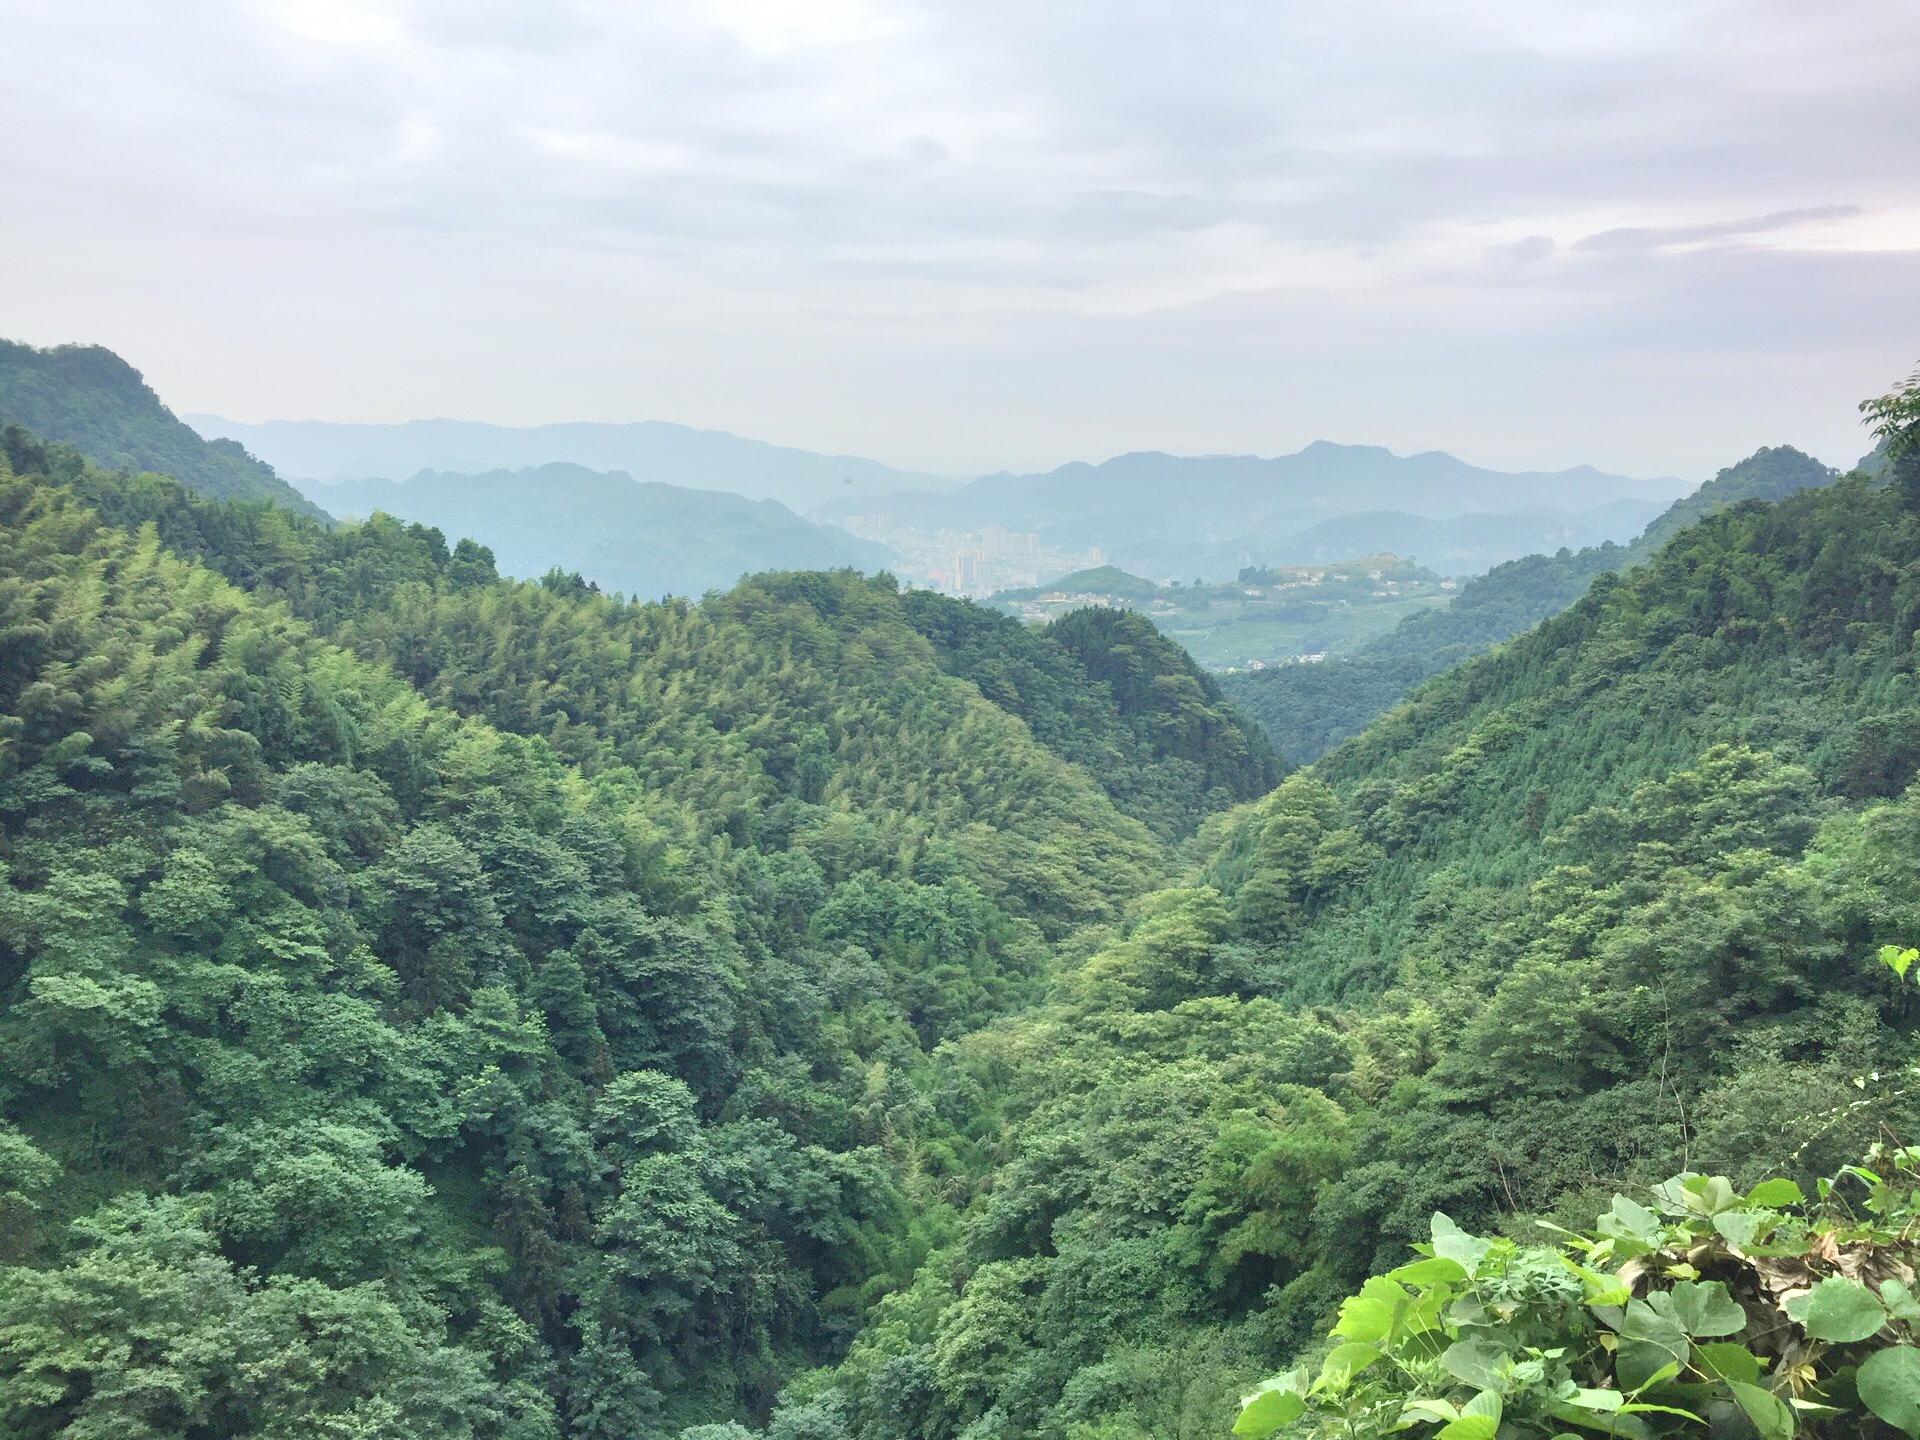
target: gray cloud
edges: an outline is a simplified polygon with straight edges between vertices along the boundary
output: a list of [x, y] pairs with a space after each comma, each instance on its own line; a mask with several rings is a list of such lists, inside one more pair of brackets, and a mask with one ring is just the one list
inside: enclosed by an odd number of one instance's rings
[[1, 333], [114, 343], [183, 409], [378, 419], [447, 412], [509, 421], [660, 416], [932, 468], [1026, 467], [1136, 447], [1280, 450], [1324, 432], [1511, 463], [1708, 470], [1763, 440], [1793, 439], [1844, 460], [1857, 445], [1846, 395], [1876, 391], [1912, 365], [1912, 257], [1919, 252], [1920, 15], [1907, 0], [1631, 0], [1600, 7], [1573, 0], [1357, 0], [1341, 6], [925, 0], [694, 0], [686, 5], [615, 0], [14, 0], [0, 20], [11, 76], [1, 93]]
[[1862, 213], [1859, 205], [1828, 205], [1778, 211], [1756, 217], [1677, 226], [1616, 228], [1583, 237], [1573, 248], [1585, 250], [1649, 250], [1681, 245], [1762, 235], [1819, 221], [1852, 218]]
[[1545, 260], [1554, 254], [1557, 248], [1555, 240], [1551, 236], [1537, 234], [1528, 236], [1518, 241], [1493, 247], [1494, 253], [1503, 256], [1516, 266], [1529, 266]]

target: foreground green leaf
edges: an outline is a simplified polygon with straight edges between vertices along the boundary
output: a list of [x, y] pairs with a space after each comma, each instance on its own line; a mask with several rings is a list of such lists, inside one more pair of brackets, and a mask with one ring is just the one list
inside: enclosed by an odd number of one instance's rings
[[1920, 1351], [1910, 1346], [1895, 1346], [1876, 1352], [1859, 1367], [1855, 1382], [1861, 1403], [1880, 1419], [1911, 1436], [1920, 1436]]

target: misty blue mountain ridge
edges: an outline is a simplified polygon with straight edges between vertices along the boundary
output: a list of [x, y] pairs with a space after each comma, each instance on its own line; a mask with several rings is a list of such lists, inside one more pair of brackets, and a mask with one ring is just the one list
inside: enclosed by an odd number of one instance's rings
[[[854, 456], [831, 456], [661, 421], [505, 426], [473, 421], [431, 420], [375, 425], [290, 420], [244, 424], [209, 415], [192, 415], [203, 435], [236, 441], [289, 477], [318, 482], [512, 470], [562, 463], [673, 485], [777, 500], [794, 510], [886, 542], [894, 532], [977, 534], [991, 527], [1036, 535], [1046, 548], [1080, 554], [1098, 546], [1110, 558], [1150, 573], [1228, 578], [1246, 564], [1337, 560], [1379, 552], [1413, 553], [1449, 574], [1471, 574], [1524, 554], [1628, 539], [1692, 483], [1671, 476], [1628, 477], [1582, 465], [1559, 471], [1500, 472], [1435, 450], [1401, 456], [1383, 447], [1316, 441], [1296, 453], [1272, 457], [1131, 452], [1096, 463], [1075, 461], [1042, 473], [999, 472], [961, 483]], [[305, 493], [327, 506], [330, 492], [306, 483]]]
[[775, 499], [797, 510], [808, 510], [842, 494], [864, 495], [941, 487], [952, 482], [858, 457], [819, 454], [717, 431], [654, 420], [615, 423], [567, 422], [525, 427], [439, 418], [384, 424], [273, 420], [251, 425], [208, 414], [188, 414], [185, 419], [206, 438], [234, 439], [289, 478], [326, 482], [408, 478], [422, 471], [477, 473], [564, 463], [699, 489], [725, 490], [753, 499]]
[[169, 474], [202, 491], [357, 517], [379, 510], [489, 544], [508, 573], [533, 577], [557, 566], [629, 595], [701, 594], [756, 570], [842, 566], [926, 581], [968, 541], [994, 529], [1038, 538], [1034, 578], [1067, 573], [1092, 546], [1148, 575], [1229, 579], [1246, 564], [1328, 561], [1385, 552], [1414, 555], [1454, 574], [1473, 574], [1514, 556], [1631, 537], [1660, 497], [1688, 488], [1681, 480], [1620, 478], [1586, 467], [1550, 474], [1495, 472], [1434, 451], [1403, 457], [1381, 448], [1318, 442], [1289, 457], [1174, 456], [1144, 451], [1031, 476], [991, 475], [960, 485], [857, 457], [829, 456], [664, 422], [513, 427], [447, 420], [376, 426], [298, 421], [239, 426], [197, 415], [198, 431], [179, 420], [130, 363], [100, 345], [40, 347], [8, 343], [0, 355], [0, 417], [77, 446], [104, 465]]
[[[249, 424], [206, 413], [187, 413], [183, 418], [208, 439], [233, 439], [290, 478], [321, 481], [406, 478], [423, 470], [469, 473], [563, 462], [698, 488], [728, 489], [751, 498], [775, 498], [797, 509], [821, 508], [828, 518], [856, 513], [875, 496], [920, 514], [964, 516], [984, 505], [1015, 498], [1008, 519], [1045, 512], [1052, 502], [1023, 495], [1076, 496], [1091, 487], [1113, 497], [1137, 492], [1172, 472], [1213, 489], [1265, 478], [1286, 482], [1314, 472], [1379, 483], [1387, 493], [1426, 500], [1436, 516], [1492, 509], [1526, 509], [1529, 494], [1548, 508], [1585, 510], [1620, 497], [1669, 503], [1697, 483], [1671, 476], [1628, 477], [1581, 465], [1557, 471], [1506, 472], [1470, 464], [1440, 450], [1400, 456], [1384, 447], [1317, 440], [1293, 454], [1270, 457], [1235, 454], [1175, 455], [1159, 451], [1130, 451], [1098, 462], [1072, 461], [1045, 472], [1002, 471], [962, 481], [887, 465], [866, 457], [821, 454], [731, 434], [656, 420], [629, 422], [562, 422], [527, 427], [437, 418], [385, 424], [275, 420]], [[1439, 493], [1436, 485], [1460, 483], [1459, 495]]]
[[534, 579], [554, 569], [577, 573], [601, 587], [635, 597], [696, 596], [732, 585], [741, 575], [772, 569], [855, 569], [870, 573], [893, 567], [894, 553], [834, 526], [809, 521], [775, 500], [636, 479], [623, 472], [601, 472], [562, 461], [539, 466], [469, 475], [424, 471], [406, 481], [299, 482], [305, 494], [340, 519], [363, 519], [376, 511], [479, 541], [493, 550], [501, 574]]

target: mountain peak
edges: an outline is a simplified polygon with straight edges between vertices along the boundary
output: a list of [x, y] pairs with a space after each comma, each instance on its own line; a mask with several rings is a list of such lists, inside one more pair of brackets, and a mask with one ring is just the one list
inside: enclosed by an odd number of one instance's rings
[[115, 470], [149, 471], [171, 477], [186, 488], [215, 498], [265, 500], [318, 517], [324, 514], [243, 447], [206, 441], [170, 411], [130, 362], [100, 345], [68, 344], [45, 348], [0, 339], [0, 423], [14, 423], [40, 437], [70, 445], [97, 464]]

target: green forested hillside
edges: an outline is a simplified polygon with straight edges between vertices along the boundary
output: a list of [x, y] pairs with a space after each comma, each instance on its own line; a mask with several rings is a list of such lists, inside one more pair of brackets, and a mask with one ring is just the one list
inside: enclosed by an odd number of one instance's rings
[[1418, 682], [1485, 651], [1574, 604], [1597, 577], [1646, 562], [1670, 538], [1701, 518], [1744, 500], [1780, 500], [1799, 491], [1831, 483], [1837, 473], [1792, 446], [1764, 447], [1667, 508], [1630, 546], [1610, 544], [1529, 556], [1503, 564], [1466, 583], [1448, 605], [1409, 616], [1393, 631], [1367, 643], [1322, 671], [1309, 674], [1303, 666], [1285, 666], [1225, 677], [1226, 688], [1233, 700], [1261, 723], [1282, 753], [1297, 761], [1311, 761], [1385, 711]]
[[[524, 587], [493, 581], [484, 551], [395, 524], [330, 532], [265, 506], [209, 506], [156, 479], [103, 476], [12, 431], [0, 510], [6, 886], [0, 904], [5, 1189], [10, 1219], [0, 1305], [0, 1413], [10, 1434], [646, 1435], [766, 1406], [784, 1371], [843, 1340], [866, 1295], [894, 1284], [943, 1227], [945, 1175], [957, 1161], [917, 1086], [926, 1048], [1038, 993], [1050, 933], [1108, 915], [1161, 871], [1162, 852], [1087, 779], [935, 663], [887, 588], [847, 575], [772, 577], [704, 607], [616, 605], [571, 581]], [[117, 1348], [135, 1313], [151, 1348]], [[219, 559], [255, 596], [184, 556]], [[75, 489], [124, 526], [96, 522]]]
[[102, 346], [66, 345], [43, 349], [0, 339], [0, 424], [15, 424], [46, 438], [71, 444], [102, 467], [161, 473], [204, 495], [225, 499], [263, 499], [324, 520], [324, 513], [233, 440], [204, 440], [163, 405], [130, 364]]
[[1000, 613], [919, 590], [902, 600], [909, 622], [932, 643], [943, 669], [975, 683], [987, 698], [1026, 721], [1036, 738], [1099, 778], [1119, 805], [1168, 837], [1190, 832], [1204, 814], [1265, 793], [1279, 778], [1279, 764], [1261, 730], [1228, 706], [1215, 681], [1141, 615], [1093, 607], [1070, 613], [1035, 631]]
[[[497, 584], [491, 552], [465, 539], [449, 548], [437, 531], [384, 517], [331, 532], [262, 508], [202, 504], [165, 484], [100, 475], [61, 450], [15, 436], [21, 467], [49, 471], [122, 527], [152, 521], [167, 545], [267, 594], [370, 656], [392, 660], [428, 695], [521, 733], [545, 733], [572, 761], [592, 767], [607, 754], [662, 765], [674, 775], [710, 769], [697, 803], [708, 824], [748, 834], [760, 803], [792, 782], [819, 791], [830, 773], [843, 774], [849, 745], [875, 746], [868, 723], [896, 725], [926, 703], [933, 669], [967, 681], [1134, 816], [1170, 837], [1190, 833], [1207, 812], [1262, 794], [1278, 776], [1274, 756], [1259, 731], [1226, 706], [1210, 678], [1144, 622], [1094, 611], [1054, 630], [1035, 631], [968, 603], [851, 574], [758, 576], [704, 606], [623, 602], [557, 571], [535, 586]], [[934, 788], [998, 783], [945, 773], [936, 757], [888, 754], [885, 764], [925, 761]], [[734, 735], [725, 764], [710, 757], [715, 719]], [[981, 795], [972, 819], [999, 827], [1001, 799]], [[861, 713], [834, 713], [857, 685], [865, 696]], [[662, 638], [678, 632], [697, 655], [691, 663]], [[957, 703], [965, 691], [938, 686], [942, 703]], [[792, 650], [772, 666], [754, 650]], [[900, 823], [891, 795], [875, 811]]]
[[[764, 575], [702, 605], [615, 603], [571, 576], [503, 583], [484, 548], [390, 521], [328, 531], [262, 505], [215, 505], [8, 433], [0, 496], [0, 1192], [0, 1427], [26, 1437], [579, 1437], [600, 1440], [1147, 1440], [1224, 1435], [1261, 1377], [1300, 1361], [1242, 1433], [1500, 1440], [1588, 1430], [1774, 1437], [1890, 1436], [1915, 1302], [1897, 1283], [1911, 1246], [1913, 1153], [1869, 1147], [1916, 1130], [1910, 943], [1920, 934], [1920, 500], [1920, 389], [1883, 403], [1890, 484], [1856, 480], [1712, 514], [1525, 637], [1436, 679], [1367, 733], [1167, 849], [1201, 812], [1272, 774], [1204, 685], [1123, 617], [1092, 612], [1045, 636], [845, 573]], [[1585, 1272], [1540, 1247], [1540, 1220], [1581, 1227], [1607, 1212]], [[1764, 1308], [1791, 1274], [1792, 1309]]]
[[[1920, 565], [1920, 375], [1864, 407], [1882, 440], [1881, 493], [1863, 477], [1771, 507], [1749, 501], [1679, 537], [1657, 558], [1516, 645], [1421, 692], [1452, 707], [1432, 718], [1445, 758], [1380, 727], [1333, 756], [1390, 871], [1434, 870], [1448, 881], [1398, 968], [1400, 991], [1442, 993], [1465, 979], [1455, 1045], [1436, 1054], [1422, 1120], [1401, 1130], [1422, 1164], [1364, 1167], [1400, 1189], [1386, 1204], [1387, 1229], [1431, 1236], [1415, 1262], [1374, 1277], [1341, 1305], [1324, 1359], [1272, 1378], [1248, 1396], [1234, 1433], [1371, 1440], [1408, 1431], [1543, 1438], [1577, 1428], [1638, 1436], [1890, 1437], [1920, 1430], [1920, 1307], [1913, 1300], [1920, 1193], [1908, 983], [1920, 952], [1903, 942], [1916, 921], [1913, 648]], [[1519, 793], [1544, 821], [1554, 803], [1527, 783], [1568, 786], [1582, 811], [1549, 830], [1536, 860], [1493, 792]], [[1268, 913], [1253, 837], [1234, 825], [1216, 866], [1238, 877], [1241, 925]], [[1531, 716], [1560, 750], [1533, 750], [1506, 723], [1577, 698], [1588, 713], [1575, 746], [1564, 721]], [[1532, 878], [1506, 937], [1477, 917]], [[1597, 737], [1623, 731], [1650, 763], [1637, 778]], [[1513, 1236], [1475, 1237], [1446, 1215], [1475, 1209]], [[1550, 1208], [1577, 1228], [1515, 1229], [1512, 1214]], [[1696, 761], [1660, 776], [1661, 758], [1708, 741]], [[1452, 1155], [1446, 1187], [1421, 1188], [1441, 1154]], [[1422, 1228], [1408, 1201], [1442, 1206]]]
[[1153, 581], [1130, 573], [1116, 566], [1104, 565], [1069, 573], [1048, 584], [1002, 591], [993, 597], [996, 601], [1034, 600], [1049, 592], [1090, 593], [1149, 601], [1162, 588]]
[[[1531, 1216], [1578, 1220], [1683, 1168], [1811, 1182], [1919, 1119], [1910, 1087], [1912, 1007], [1874, 951], [1920, 926], [1920, 868], [1914, 860], [1920, 703], [1910, 669], [1920, 587], [1920, 521], [1907, 494], [1853, 483], [1715, 516], [1527, 639], [1432, 684], [1415, 705], [1202, 836], [1193, 884], [1141, 899], [1124, 926], [1069, 952], [1048, 1004], [965, 1038], [942, 1055], [952, 1085], [992, 1095], [997, 1156], [951, 1245], [931, 1256], [913, 1286], [886, 1299], [844, 1363], [791, 1393], [781, 1433], [795, 1435], [1148, 1437], [1222, 1434], [1254, 1378], [1313, 1345], [1342, 1295], [1428, 1237], [1436, 1209], [1473, 1228], [1535, 1239]], [[1683, 1398], [1719, 1416], [1723, 1434], [1876, 1434], [1848, 1391], [1807, 1393], [1846, 1402], [1834, 1420], [1745, 1397], [1783, 1430], [1757, 1431], [1712, 1371]], [[1439, 1433], [1446, 1413], [1359, 1423], [1391, 1377], [1316, 1400], [1312, 1434]], [[1526, 1360], [1526, 1335], [1494, 1330], [1486, 1377]]]
[[1833, 481], [1839, 473], [1792, 446], [1763, 447], [1736, 465], [1726, 468], [1689, 495], [1677, 501], [1651, 523], [1631, 547], [1636, 561], [1650, 555], [1676, 533], [1706, 516], [1746, 500], [1777, 501]]

